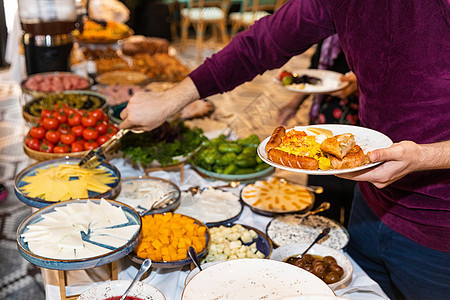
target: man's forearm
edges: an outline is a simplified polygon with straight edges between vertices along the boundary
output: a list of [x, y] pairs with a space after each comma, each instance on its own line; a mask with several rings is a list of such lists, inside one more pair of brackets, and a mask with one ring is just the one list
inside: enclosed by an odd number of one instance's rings
[[426, 170], [441, 169], [450, 169], [450, 141], [441, 142], [430, 144], [425, 144], [419, 145], [418, 166], [418, 171]]

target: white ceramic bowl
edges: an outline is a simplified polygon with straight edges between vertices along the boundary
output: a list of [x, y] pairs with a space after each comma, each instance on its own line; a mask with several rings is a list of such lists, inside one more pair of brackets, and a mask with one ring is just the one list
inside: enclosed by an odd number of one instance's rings
[[[353, 267], [351, 261], [340, 251], [319, 244], [315, 244], [308, 252], [308, 254], [321, 256], [323, 257], [328, 255], [334, 257], [336, 260], [338, 265], [342, 267], [344, 271], [344, 274], [338, 282], [328, 285], [331, 289], [336, 290], [344, 287], [352, 280]], [[287, 258], [291, 256], [299, 255], [311, 244], [307, 243], [296, 243], [292, 244], [286, 245], [276, 248], [272, 253], [270, 259], [278, 261], [283, 261]]]
[[[86, 291], [79, 296], [77, 300], [103, 300], [111, 297], [120, 296], [123, 294], [130, 284], [132, 280], [117, 280], [115, 281], [110, 281], [102, 283], [91, 288]], [[128, 296], [132, 296], [140, 298], [144, 300], [166, 300], [165, 296], [159, 290], [152, 286], [148, 284], [141, 282], [137, 282], [129, 292]]]
[[302, 269], [289, 264], [267, 259], [237, 259], [216, 264], [211, 266], [200, 272], [189, 281], [185, 287], [181, 298], [182, 300], [217, 299], [244, 299], [248, 300], [259, 299], [275, 299], [278, 297], [290, 296], [296, 294], [304, 295], [309, 294], [316, 294], [328, 296], [334, 296], [333, 292], [321, 279], [310, 273]]

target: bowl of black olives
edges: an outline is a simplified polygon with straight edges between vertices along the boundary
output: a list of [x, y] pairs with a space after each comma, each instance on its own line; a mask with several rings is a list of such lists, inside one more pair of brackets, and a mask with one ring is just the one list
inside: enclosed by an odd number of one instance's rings
[[307, 243], [294, 243], [276, 248], [269, 259], [285, 262], [297, 266], [310, 272], [322, 279], [331, 289], [336, 290], [347, 286], [351, 281], [353, 270], [352, 262], [346, 257], [342, 251], [337, 250], [318, 244], [314, 245], [305, 255], [300, 256], [303, 251], [311, 244]]

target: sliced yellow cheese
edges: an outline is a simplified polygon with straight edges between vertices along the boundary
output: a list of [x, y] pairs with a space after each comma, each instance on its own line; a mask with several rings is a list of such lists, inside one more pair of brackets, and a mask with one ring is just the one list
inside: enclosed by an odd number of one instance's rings
[[103, 167], [98, 167], [94, 169], [81, 169], [78, 165], [70, 164], [62, 164], [43, 168], [37, 170], [35, 174], [24, 177], [22, 180], [28, 184], [19, 189], [30, 197], [42, 199], [53, 202], [73, 199], [84, 198], [88, 198], [88, 191], [103, 193], [111, 189], [107, 184], [113, 183], [118, 179], [110, 173], [109, 170]]

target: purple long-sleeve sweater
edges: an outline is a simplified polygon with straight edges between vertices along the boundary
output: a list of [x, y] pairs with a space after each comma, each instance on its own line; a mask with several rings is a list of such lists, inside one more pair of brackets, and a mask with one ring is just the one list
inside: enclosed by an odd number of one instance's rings
[[[320, 40], [337, 32], [350, 67], [357, 76], [360, 92], [360, 108], [359, 115], [362, 125], [384, 133], [394, 141], [411, 140], [417, 143], [429, 143], [450, 140], [450, 2], [446, 0], [422, 0], [400, 1], [378, 0], [290, 0], [276, 14], [262, 19], [248, 30], [235, 37], [230, 44], [189, 75], [202, 97], [231, 90], [238, 85], [269, 69], [279, 68], [292, 57], [301, 53]], [[368, 182], [359, 183], [360, 190], [367, 202], [383, 223], [407, 237], [425, 246], [442, 251], [450, 252], [450, 170], [438, 170], [413, 173], [380, 190]]]

